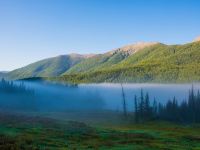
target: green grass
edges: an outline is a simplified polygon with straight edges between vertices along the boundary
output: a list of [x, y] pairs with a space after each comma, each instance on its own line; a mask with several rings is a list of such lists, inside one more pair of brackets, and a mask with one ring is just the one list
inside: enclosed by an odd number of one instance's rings
[[94, 149], [103, 150], [127, 150], [147, 150], [199, 150], [200, 148], [200, 126], [195, 125], [188, 126], [173, 124], [165, 122], [151, 122], [143, 124], [122, 123], [118, 124], [115, 123], [111, 124], [95, 124], [89, 123], [89, 120], [83, 122], [77, 121], [70, 121], [67, 119], [62, 119], [56, 120], [51, 118], [31, 116], [17, 115], [9, 115], [3, 114], [0, 118], [0, 149], [21, 149], [19, 150], [28, 149], [37, 149], [41, 150], [45, 149], [52, 150], [71, 150], [75, 149], [80, 150]]

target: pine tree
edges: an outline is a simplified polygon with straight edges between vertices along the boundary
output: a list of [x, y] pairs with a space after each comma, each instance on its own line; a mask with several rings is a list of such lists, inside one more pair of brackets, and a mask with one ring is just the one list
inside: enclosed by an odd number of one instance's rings
[[135, 106], [134, 110], [135, 114], [134, 112], [134, 117], [136, 124], [138, 121], [138, 116], [139, 118], [138, 114], [139, 116], [138, 107], [138, 102], [136, 94], [134, 100], [135, 105], [133, 106]]
[[190, 118], [190, 122], [195, 122], [195, 99], [194, 88], [192, 84], [192, 88], [191, 91], [189, 91], [188, 106], [189, 111], [188, 109], [189, 113], [188, 111]]
[[147, 92], [145, 96], [144, 107], [144, 116], [145, 120], [149, 120], [151, 117], [151, 111], [149, 98], [149, 94]]
[[157, 117], [158, 109], [157, 102], [155, 98], [154, 97], [153, 106], [153, 117], [156, 118]]
[[139, 110], [140, 118], [143, 119], [144, 117], [144, 100], [143, 89], [141, 89], [141, 93], [140, 102]]
[[197, 121], [199, 124], [200, 120], [200, 91], [198, 90], [196, 98], [196, 109]]
[[124, 90], [122, 83], [121, 86], [122, 93], [123, 105], [123, 111], [125, 118], [127, 115], [126, 102]]

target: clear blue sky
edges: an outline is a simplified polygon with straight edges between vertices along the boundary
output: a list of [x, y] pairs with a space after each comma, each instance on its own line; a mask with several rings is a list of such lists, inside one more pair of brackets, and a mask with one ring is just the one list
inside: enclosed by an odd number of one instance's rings
[[200, 0], [0, 0], [0, 70], [11, 70], [28, 64], [41, 59], [58, 55], [72, 53], [101, 53], [121, 46], [139, 41], [157, 41], [169, 44], [191, 42], [196, 36], [200, 35]]

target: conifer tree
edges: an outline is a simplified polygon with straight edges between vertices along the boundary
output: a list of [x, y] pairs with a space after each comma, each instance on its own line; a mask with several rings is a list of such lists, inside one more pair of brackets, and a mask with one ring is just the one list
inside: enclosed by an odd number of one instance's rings
[[134, 107], [135, 105], [134, 109], [135, 113], [134, 112], [134, 117], [136, 124], [138, 121], [139, 114], [138, 107], [138, 102], [136, 94], [134, 98], [134, 105], [135, 103]]

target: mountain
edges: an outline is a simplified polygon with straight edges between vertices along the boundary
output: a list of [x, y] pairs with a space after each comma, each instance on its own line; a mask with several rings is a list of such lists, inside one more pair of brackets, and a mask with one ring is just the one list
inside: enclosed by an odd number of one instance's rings
[[[90, 62], [91, 58], [84, 61], [76, 65], [68, 70], [63, 76], [59, 78], [59, 80], [71, 82], [185, 82], [200, 81], [200, 41], [182, 45], [166, 45], [159, 43], [146, 47], [141, 49], [135, 53], [129, 54], [125, 57], [120, 57], [119, 61], [105, 65], [108, 61], [105, 63], [98, 65], [93, 69], [86, 69], [86, 71], [80, 72], [76, 67], [80, 68], [81, 64], [86, 64], [85, 61]], [[117, 50], [108, 58], [111, 58], [116, 55], [121, 55], [121, 51]], [[94, 59], [92, 62], [96, 60]]]
[[119, 63], [125, 59], [126, 59], [131, 55], [145, 48], [153, 46], [159, 44], [156, 42], [140, 42], [135, 44], [134, 44], [115, 49], [103, 54], [99, 54], [89, 58], [90, 59], [86, 59], [83, 61], [74, 66], [65, 72], [64, 74], [68, 74], [81, 73], [91, 71], [95, 71], [107, 68]]
[[42, 60], [31, 64], [22, 68], [17, 69], [13, 71], [9, 72], [7, 76], [11, 79], [18, 79], [32, 77], [49, 77], [58, 76], [65, 72], [70, 68], [76, 64], [87, 58], [86, 56], [77, 54], [71, 54], [69, 55], [63, 55], [55, 57]]
[[161, 43], [155, 42], [141, 42], [134, 44], [115, 49], [103, 54], [81, 55], [77, 54], [65, 55], [47, 59], [34, 63], [22, 68], [13, 71], [8, 73], [10, 78], [15, 79], [31, 77], [50, 77], [49, 80], [58, 80], [62, 81], [79, 83], [96, 82], [185, 82], [200, 81], [200, 40], [195, 40], [194, 42], [186, 44], [180, 45], [166, 45]]
[[[17, 69], [8, 73], [8, 78], [13, 79], [18, 79], [34, 77], [53, 77], [71, 73], [72, 74], [82, 72], [92, 71], [96, 70], [113, 65], [114, 64], [118, 63], [123, 60], [131, 54], [145, 47], [147, 47], [152, 45], [155, 43], [135, 43], [137, 44], [127, 46], [113, 50], [103, 54], [90, 54], [84, 55], [76, 54], [64, 55], [56, 57], [45, 59], [34, 63], [29, 65], [22, 68]], [[132, 51], [131, 53], [129, 52]]]

